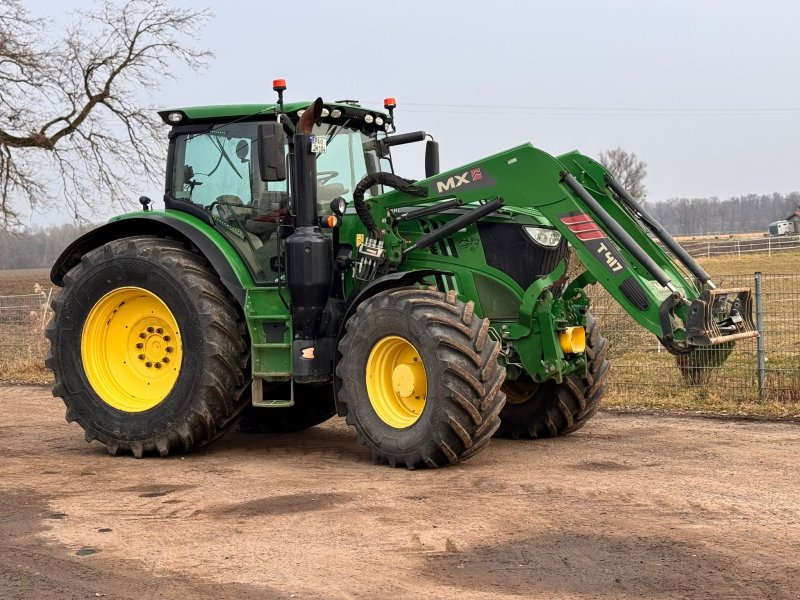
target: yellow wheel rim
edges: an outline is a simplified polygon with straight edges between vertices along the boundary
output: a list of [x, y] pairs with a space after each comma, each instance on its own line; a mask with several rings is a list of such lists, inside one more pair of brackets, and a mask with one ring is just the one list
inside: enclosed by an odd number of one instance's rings
[[541, 384], [531, 381], [506, 380], [501, 388], [506, 393], [506, 403], [510, 405], [515, 404], [523, 404], [531, 400]]
[[81, 339], [81, 355], [84, 370], [93, 389], [102, 400], [112, 407], [125, 412], [142, 412], [157, 406], [169, 395], [178, 378], [182, 361], [182, 347], [180, 333], [176, 319], [163, 301], [150, 291], [136, 287], [122, 287], [107, 293], [93, 307], [86, 318]]
[[427, 389], [427, 376], [423, 362], [416, 348], [404, 338], [397, 336], [387, 336], [378, 341], [373, 347], [368, 357], [366, 369], [366, 385], [370, 402], [376, 413], [383, 422], [391, 427], [399, 429], [408, 427], [416, 422], [422, 413], [426, 403]]

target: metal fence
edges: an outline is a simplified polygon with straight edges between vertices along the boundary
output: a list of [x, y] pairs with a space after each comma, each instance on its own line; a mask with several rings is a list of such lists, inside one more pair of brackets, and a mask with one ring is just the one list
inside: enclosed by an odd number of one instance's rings
[[50, 307], [53, 289], [37, 294], [14, 296], [0, 296], [0, 375], [14, 379], [15, 369], [42, 363], [46, 352], [47, 343], [44, 337], [44, 330], [53, 313]]
[[689, 254], [696, 258], [706, 258], [716, 256], [740, 256], [752, 253], [765, 253], [771, 256], [775, 252], [800, 249], [800, 236], [792, 235], [774, 236], [750, 238], [729, 239], [681, 240], [680, 244]]
[[[598, 285], [591, 286], [592, 310], [610, 344], [610, 357], [613, 362], [611, 389], [614, 395], [623, 399], [626, 394], [654, 394], [703, 398], [715, 395], [738, 401], [757, 401], [800, 402], [800, 311], [800, 275], [716, 275], [715, 282], [721, 287], [752, 286], [756, 297], [756, 322], [761, 334], [759, 340], [738, 343], [732, 348], [701, 349], [686, 357], [676, 357], [668, 353], [654, 337], [642, 328]], [[0, 297], [0, 374], [13, 372], [14, 365], [29, 362], [42, 363], [47, 347], [44, 330], [51, 315], [51, 291], [33, 295]]]
[[678, 357], [669, 354], [653, 336], [644, 330], [599, 286], [591, 286], [592, 310], [611, 344], [610, 352], [613, 368], [611, 386], [614, 394], [624, 398], [625, 394], [639, 395], [648, 393], [699, 399], [715, 396], [740, 401], [800, 402], [800, 313], [796, 310], [800, 300], [800, 275], [759, 274], [750, 275], [732, 275], [714, 276], [719, 287], [749, 286], [754, 290], [756, 318], [760, 339], [737, 343], [734, 347], [724, 346], [698, 350], [688, 356]]

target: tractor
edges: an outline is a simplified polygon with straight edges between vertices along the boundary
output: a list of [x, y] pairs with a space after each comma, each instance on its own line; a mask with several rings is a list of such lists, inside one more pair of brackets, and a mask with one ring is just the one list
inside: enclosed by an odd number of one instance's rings
[[[609, 382], [609, 346], [591, 312], [587, 286], [599, 284], [670, 352], [686, 356], [696, 349], [755, 338], [750, 289], [717, 289], [711, 278], [598, 162], [575, 151], [555, 157], [527, 143], [441, 173], [438, 142], [425, 132], [396, 133], [394, 98], [377, 111], [350, 100], [284, 103], [285, 81], [274, 81], [277, 101], [271, 104], [189, 107], [159, 112], [169, 130], [163, 211], [142, 196], [142, 209], [116, 217], [73, 242], [54, 263], [50, 279], [62, 288], [53, 302], [54, 316], [46, 332], [51, 345], [46, 364], [55, 376], [53, 394], [64, 399], [67, 422], [78, 421], [88, 442], [99, 440], [111, 454], [168, 455], [203, 447], [237, 426], [244, 432], [287, 433], [312, 427], [336, 415], [343, 416], [378, 463], [411, 468], [453, 465], [477, 453], [495, 436], [529, 439], [564, 435], [578, 430], [595, 414]], [[392, 147], [425, 141], [425, 179], [414, 181], [393, 173]]]

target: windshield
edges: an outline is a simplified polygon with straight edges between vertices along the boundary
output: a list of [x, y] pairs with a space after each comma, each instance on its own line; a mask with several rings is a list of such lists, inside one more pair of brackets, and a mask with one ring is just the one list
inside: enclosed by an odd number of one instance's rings
[[[258, 122], [241, 122], [219, 126], [207, 132], [176, 135], [170, 193], [174, 198], [187, 200], [208, 207], [215, 203], [243, 205], [259, 211], [271, 211], [288, 206], [287, 182], [263, 182], [260, 177], [257, 158]], [[360, 131], [338, 124], [322, 124], [314, 127], [313, 135], [326, 137], [327, 150], [317, 158], [318, 182], [318, 205], [323, 212], [334, 198], [341, 196], [350, 202], [355, 185], [368, 173], [388, 168], [388, 160], [379, 160], [371, 138]], [[381, 193], [377, 185], [367, 195]]]

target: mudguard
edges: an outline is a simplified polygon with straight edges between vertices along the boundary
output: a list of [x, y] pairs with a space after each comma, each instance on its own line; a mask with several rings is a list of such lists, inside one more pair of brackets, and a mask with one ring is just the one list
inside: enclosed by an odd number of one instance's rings
[[224, 238], [210, 226], [197, 218], [183, 213], [172, 215], [164, 212], [148, 211], [114, 220], [87, 233], [76, 240], [65, 249], [51, 268], [50, 278], [54, 285], [63, 286], [64, 275], [77, 264], [85, 254], [109, 242], [126, 237], [139, 236], [169, 237], [193, 245], [211, 265], [225, 287], [243, 308], [245, 302], [246, 288], [253, 285], [252, 279], [243, 262]]

